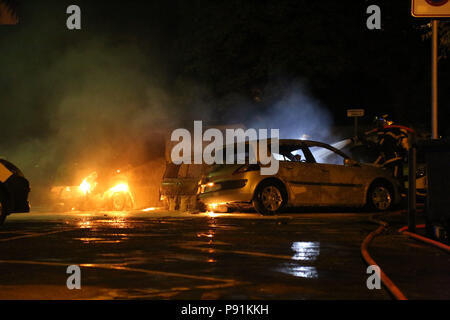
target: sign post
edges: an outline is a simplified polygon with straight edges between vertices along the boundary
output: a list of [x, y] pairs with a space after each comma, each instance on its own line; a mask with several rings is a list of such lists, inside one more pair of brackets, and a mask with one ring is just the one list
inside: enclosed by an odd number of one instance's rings
[[354, 136], [357, 137], [358, 131], [358, 118], [364, 116], [364, 109], [348, 109], [347, 112], [347, 117], [353, 117], [354, 119]]
[[412, 0], [411, 12], [413, 17], [422, 18], [432, 18], [432, 61], [431, 65], [432, 69], [431, 90], [432, 94], [431, 101], [432, 108], [431, 109], [431, 133], [432, 139], [439, 139], [438, 130], [438, 20], [435, 18], [450, 17], [450, 0]]

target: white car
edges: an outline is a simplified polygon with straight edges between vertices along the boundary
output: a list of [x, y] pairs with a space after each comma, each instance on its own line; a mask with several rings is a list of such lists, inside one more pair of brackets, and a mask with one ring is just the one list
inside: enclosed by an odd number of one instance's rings
[[[272, 154], [274, 158], [279, 160], [279, 169], [277, 174], [269, 176], [260, 174], [260, 164], [229, 164], [217, 165], [206, 175], [201, 179], [198, 198], [212, 210], [217, 207], [226, 207], [245, 206], [252, 204], [255, 209], [262, 214], [276, 214], [286, 207], [313, 206], [325, 206], [362, 207], [367, 205], [374, 210], [383, 211], [389, 209], [401, 199], [398, 190], [399, 184], [397, 180], [393, 178], [390, 171], [376, 166], [358, 163], [339, 150], [327, 144], [313, 141], [299, 140], [279, 140], [279, 154]], [[251, 144], [246, 143], [247, 154], [257, 154], [251, 148]]]

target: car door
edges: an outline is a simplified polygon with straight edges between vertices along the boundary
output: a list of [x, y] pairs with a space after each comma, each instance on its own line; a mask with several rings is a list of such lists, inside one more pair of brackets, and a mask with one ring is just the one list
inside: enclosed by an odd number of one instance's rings
[[364, 188], [365, 184], [364, 179], [364, 175], [362, 167], [357, 165], [345, 165], [344, 161], [346, 157], [343, 153], [339, 153], [332, 149], [322, 146], [311, 146], [309, 149], [314, 157], [318, 167], [322, 173], [321, 190], [321, 204], [326, 205], [355, 206], [359, 205], [363, 202]]
[[[279, 174], [283, 180], [287, 183], [291, 192], [290, 205], [297, 206], [316, 206], [321, 204], [321, 183], [324, 177], [325, 172], [308, 158], [307, 154], [299, 147], [298, 149], [290, 150], [288, 154], [284, 153], [279, 159]], [[296, 155], [302, 157], [299, 159], [294, 158]]]

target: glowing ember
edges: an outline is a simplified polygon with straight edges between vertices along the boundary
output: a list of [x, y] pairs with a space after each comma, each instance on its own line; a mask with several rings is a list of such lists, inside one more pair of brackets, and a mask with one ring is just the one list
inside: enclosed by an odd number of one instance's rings
[[147, 212], [150, 211], [153, 211], [157, 208], [151, 207], [147, 208], [146, 208], [141, 211]]

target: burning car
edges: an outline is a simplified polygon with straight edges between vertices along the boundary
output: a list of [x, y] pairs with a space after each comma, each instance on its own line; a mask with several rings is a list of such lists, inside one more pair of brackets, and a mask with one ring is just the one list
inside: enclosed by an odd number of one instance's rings
[[65, 211], [74, 210], [105, 210], [120, 211], [134, 208], [134, 199], [126, 178], [117, 174], [108, 180], [99, 182], [99, 177], [97, 172], [93, 172], [83, 179], [79, 185], [69, 186], [54, 186], [51, 190], [51, 196], [56, 209]]
[[0, 159], [0, 226], [9, 214], [13, 213], [30, 212], [30, 207], [28, 201], [28, 195], [30, 191], [29, 181], [24, 176], [21, 170], [11, 163], [3, 159]]
[[[352, 159], [342, 152], [327, 144], [313, 141], [301, 140], [279, 140], [279, 154], [270, 154], [279, 161], [279, 171], [274, 175], [261, 175], [260, 170], [261, 164], [230, 164], [217, 165], [206, 175], [201, 179], [198, 198], [213, 211], [231, 206], [245, 206], [252, 205], [259, 213], [267, 215], [278, 213], [285, 207], [314, 206], [329, 206], [360, 207], [367, 206], [374, 210], [384, 211], [389, 209], [401, 199], [398, 190], [399, 184], [397, 180], [393, 178], [390, 171], [370, 164], [362, 164]], [[256, 149], [252, 151], [252, 144], [246, 143], [246, 160], [251, 153], [258, 160]]]
[[162, 200], [166, 209], [175, 210], [182, 210], [190, 209], [194, 210], [197, 208], [198, 204], [196, 200], [196, 196], [199, 182], [203, 174], [207, 172], [209, 166], [204, 164], [182, 164], [178, 165], [168, 162], [166, 167], [161, 184], [159, 194], [160, 192], [160, 200]]

